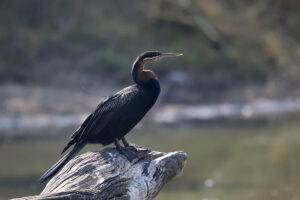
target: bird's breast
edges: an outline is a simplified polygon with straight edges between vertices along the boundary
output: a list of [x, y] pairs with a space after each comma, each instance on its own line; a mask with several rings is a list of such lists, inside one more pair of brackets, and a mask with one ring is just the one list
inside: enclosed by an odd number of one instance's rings
[[122, 109], [119, 116], [117, 118], [118, 123], [120, 126], [124, 125], [130, 129], [134, 127], [145, 115], [151, 108], [155, 103], [157, 99], [159, 94], [159, 90], [147, 87], [143, 87], [139, 86], [137, 88], [138, 90], [135, 95], [129, 103], [125, 106]]

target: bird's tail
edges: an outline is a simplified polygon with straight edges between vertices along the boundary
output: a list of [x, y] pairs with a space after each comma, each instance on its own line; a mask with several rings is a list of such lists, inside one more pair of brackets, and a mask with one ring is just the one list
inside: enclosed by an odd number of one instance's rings
[[42, 183], [54, 176], [69, 160], [85, 146], [85, 143], [80, 143], [82, 144], [75, 145], [73, 149], [67, 154], [63, 157], [56, 163], [47, 171], [40, 177], [39, 182]]

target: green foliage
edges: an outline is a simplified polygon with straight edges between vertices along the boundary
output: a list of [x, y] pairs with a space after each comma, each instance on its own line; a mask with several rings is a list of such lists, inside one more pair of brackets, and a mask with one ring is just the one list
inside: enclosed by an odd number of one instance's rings
[[[246, 2], [248, 1], [193, 1], [196, 11], [207, 18], [216, 28], [221, 36], [221, 48], [215, 48], [204, 33], [202, 29], [194, 23], [194, 19], [184, 6], [171, 1], [130, 2], [131, 6], [125, 6], [128, 2], [107, 3], [104, 7], [103, 1], [86, 3], [75, 2], [70, 6], [63, 2], [46, 5], [38, 1], [31, 0], [28, 4], [21, 1], [4, 1], [0, 7], [0, 59], [1, 63], [0, 81], [11, 80], [19, 80], [26, 81], [55, 79], [55, 75], [49, 77], [49, 72], [67, 74], [71, 71], [79, 74], [112, 73], [129, 68], [136, 55], [143, 51], [156, 49], [164, 51], [182, 52], [186, 55], [179, 61], [172, 63], [172, 67], [177, 68], [186, 66], [186, 71], [213, 76], [216, 71], [233, 78], [246, 77], [251, 80], [267, 81], [268, 76], [285, 73], [288, 80], [290, 72], [298, 62], [299, 42], [298, 10], [299, 6], [295, 1], [278, 1], [275, 6], [270, 0]], [[295, 71], [300, 74], [300, 70]]]

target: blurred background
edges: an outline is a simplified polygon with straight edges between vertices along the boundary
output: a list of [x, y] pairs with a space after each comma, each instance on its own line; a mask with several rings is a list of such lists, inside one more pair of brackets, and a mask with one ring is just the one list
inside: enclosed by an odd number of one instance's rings
[[[132, 83], [130, 71], [133, 62], [139, 53], [149, 50], [184, 53], [184, 56], [152, 63], [146, 67], [154, 70], [160, 79], [162, 91], [157, 103], [144, 119], [129, 135], [129, 141], [160, 151], [171, 151], [182, 150], [188, 153], [189, 157], [182, 174], [163, 189], [156, 199], [217, 200], [277, 199], [300, 200], [300, 157], [300, 124], [300, 66], [300, 2], [296, 0], [162, 0], [149, 1], [129, 0], [92, 1], [66, 0], [62, 1], [14, 0], [1, 0], [0, 6], [0, 199], [39, 194], [43, 187], [35, 181], [60, 157], [60, 152], [71, 134], [103, 98]], [[100, 145], [88, 145], [83, 151], [103, 149]]]

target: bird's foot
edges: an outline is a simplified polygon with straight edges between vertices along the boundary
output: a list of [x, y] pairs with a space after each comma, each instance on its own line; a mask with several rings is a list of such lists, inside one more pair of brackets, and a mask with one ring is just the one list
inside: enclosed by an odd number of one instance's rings
[[128, 161], [133, 162], [134, 160], [139, 158], [137, 150], [134, 146], [129, 146], [127, 147], [117, 147], [117, 149], [120, 153], [121, 154], [125, 156], [128, 160]]
[[118, 139], [115, 139], [114, 143], [115, 141], [116, 148], [120, 153], [121, 154], [125, 156], [130, 162], [132, 162], [136, 159], [138, 160], [142, 158], [145, 152], [147, 152], [151, 151], [147, 148], [141, 147], [134, 144], [129, 144], [123, 136], [122, 141], [125, 147], [122, 147], [119, 142]]
[[147, 148], [142, 147], [135, 144], [130, 144], [125, 138], [124, 136], [123, 138], [121, 138], [122, 141], [125, 147], [130, 149], [134, 151], [139, 151], [143, 150], [142, 151], [146, 150], [149, 151], [149, 149]]

